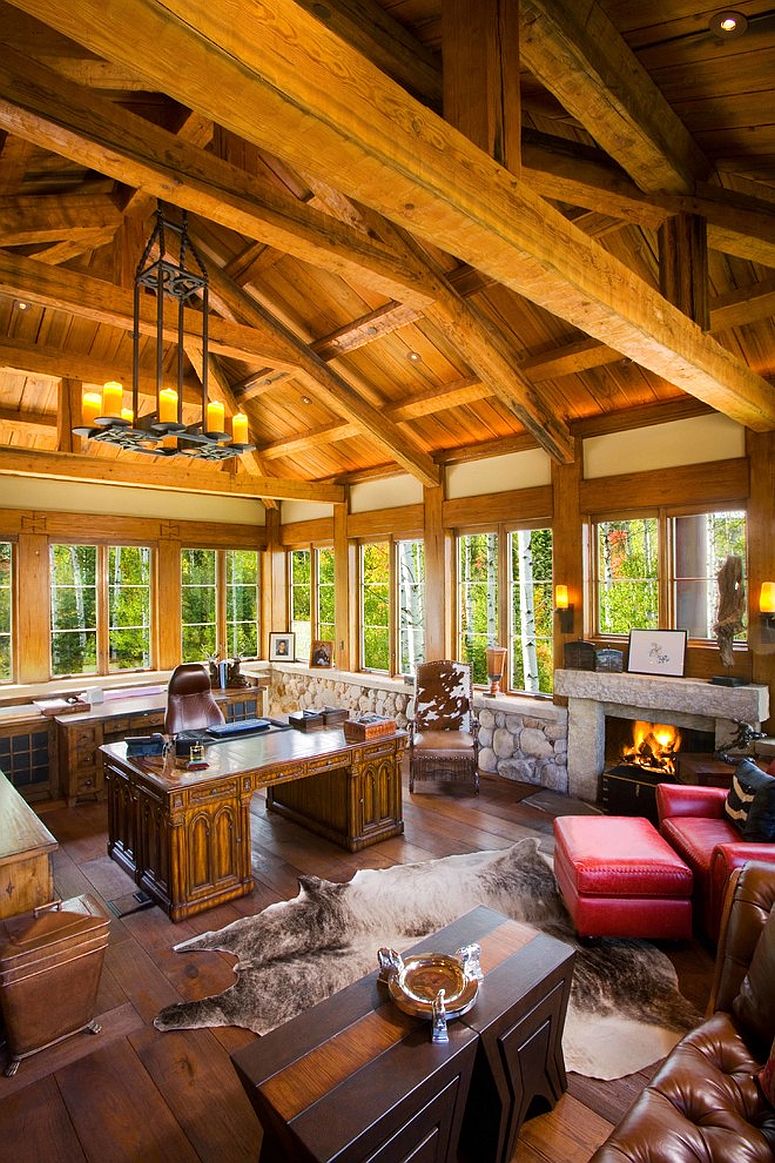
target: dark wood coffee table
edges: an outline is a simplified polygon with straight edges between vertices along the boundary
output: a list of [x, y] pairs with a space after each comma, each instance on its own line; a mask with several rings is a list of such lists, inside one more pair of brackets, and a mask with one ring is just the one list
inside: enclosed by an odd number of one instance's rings
[[261, 1163], [360, 1163], [367, 1158], [379, 1163], [452, 1163], [459, 1158], [477, 1163], [507, 1163], [528, 1108], [536, 1097], [551, 1106], [566, 1087], [561, 1041], [575, 952], [566, 944], [481, 906], [413, 947], [412, 951], [451, 951], [476, 939], [481, 945], [485, 978], [473, 1010], [449, 1026], [449, 1044], [431, 1044], [429, 1023], [404, 1015], [389, 1000], [376, 971], [231, 1056], [263, 1128]]

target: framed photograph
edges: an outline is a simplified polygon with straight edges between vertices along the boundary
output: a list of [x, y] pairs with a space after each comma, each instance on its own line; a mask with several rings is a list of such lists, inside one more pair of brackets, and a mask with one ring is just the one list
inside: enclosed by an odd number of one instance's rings
[[295, 657], [295, 633], [270, 632], [269, 641], [269, 661], [294, 661]]
[[313, 640], [311, 649], [310, 662], [310, 667], [317, 667], [330, 668], [333, 664], [334, 642], [323, 640]]
[[631, 673], [682, 677], [684, 672], [687, 632], [683, 630], [648, 630], [634, 629], [630, 631], [627, 670]]

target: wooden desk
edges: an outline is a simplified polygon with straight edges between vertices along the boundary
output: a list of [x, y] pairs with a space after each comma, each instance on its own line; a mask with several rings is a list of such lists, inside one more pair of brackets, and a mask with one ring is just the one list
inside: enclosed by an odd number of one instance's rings
[[58, 846], [57, 841], [1, 771], [0, 773], [0, 886], [0, 918], [10, 917], [50, 902], [54, 897], [52, 853]]
[[449, 1024], [449, 1045], [432, 1045], [429, 1023], [405, 1015], [390, 1002], [376, 971], [232, 1055], [232, 1061], [264, 1129], [260, 1163], [355, 1163], [366, 1158], [391, 1163], [411, 1159], [431, 1163], [452, 1163], [460, 1158], [475, 1163], [508, 1163], [526, 1110], [536, 1095], [554, 1102], [566, 1087], [561, 1042], [574, 954], [569, 946], [481, 906], [414, 946], [412, 951], [450, 952], [476, 939], [481, 945], [485, 977], [476, 1005], [462, 1018]]
[[[103, 703], [93, 705], [88, 712], [56, 716], [60, 756], [61, 790], [70, 807], [81, 799], [102, 798], [104, 791], [103, 768], [100, 749], [103, 745], [135, 735], [149, 733], [163, 728], [167, 702], [167, 686], [160, 692], [148, 695], [120, 698], [106, 698]], [[263, 714], [263, 686], [212, 691], [221, 706], [228, 721], [259, 717]]]
[[[180, 762], [127, 757], [124, 742], [102, 746], [108, 801], [108, 852], [175, 921], [252, 892], [249, 802], [256, 789], [269, 787], [268, 807], [287, 812], [308, 827], [352, 851], [403, 832], [400, 762], [406, 739], [404, 732], [367, 742], [347, 744], [340, 728], [306, 735], [292, 729], [222, 741], [206, 747], [207, 770], [191, 772]], [[281, 804], [280, 784], [292, 788], [292, 807]]]

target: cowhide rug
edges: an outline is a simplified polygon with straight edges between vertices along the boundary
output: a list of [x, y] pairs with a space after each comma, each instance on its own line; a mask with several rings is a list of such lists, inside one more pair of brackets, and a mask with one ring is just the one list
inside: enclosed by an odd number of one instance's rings
[[538, 850], [538, 841], [529, 837], [504, 850], [479, 852], [379, 870], [360, 869], [348, 883], [334, 883], [311, 877], [301, 878], [297, 897], [270, 906], [259, 913], [176, 945], [175, 950], [223, 950], [236, 956], [236, 983], [216, 997], [168, 1006], [154, 1020], [159, 1030], [238, 1024], [261, 1035], [376, 968], [376, 949], [384, 944], [401, 951], [475, 907], [484, 904], [518, 921], [525, 921], [573, 945], [578, 950], [563, 1046], [568, 1069], [606, 1080], [636, 1071], [666, 1055], [684, 1032], [698, 1023], [700, 1016], [678, 990], [676, 972], [667, 956], [646, 941], [605, 939], [578, 942], [558, 892], [552, 868]]

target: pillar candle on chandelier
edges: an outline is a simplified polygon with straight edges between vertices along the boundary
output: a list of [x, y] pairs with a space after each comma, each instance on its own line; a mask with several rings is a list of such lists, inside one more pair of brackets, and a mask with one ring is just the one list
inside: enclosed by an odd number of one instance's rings
[[232, 441], [236, 444], [248, 444], [248, 420], [246, 415], [241, 412], [236, 412], [232, 418]]
[[114, 381], [108, 381], [103, 385], [102, 394], [102, 410], [101, 415], [105, 417], [117, 418], [120, 417], [123, 403], [123, 386], [120, 382]]
[[206, 408], [206, 426], [205, 431], [208, 433], [222, 433], [224, 430], [224, 423], [225, 411], [223, 403], [219, 401], [208, 401]]
[[102, 395], [92, 391], [82, 392], [82, 423], [85, 428], [93, 428], [95, 419], [102, 414]]
[[173, 423], [177, 422], [178, 410], [178, 394], [174, 389], [168, 388], [164, 388], [160, 390], [158, 398], [158, 408], [159, 414], [158, 418], [160, 423]]

